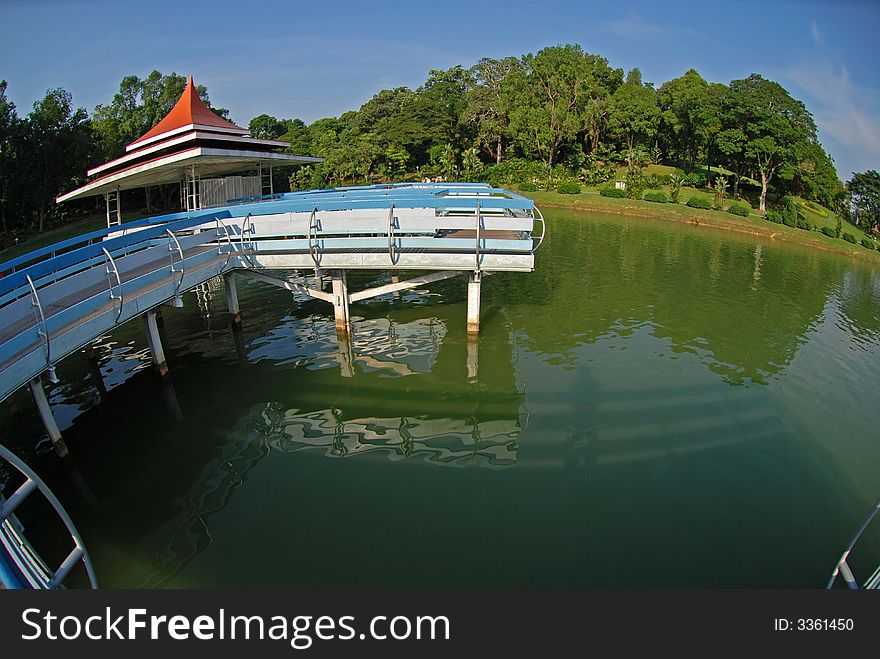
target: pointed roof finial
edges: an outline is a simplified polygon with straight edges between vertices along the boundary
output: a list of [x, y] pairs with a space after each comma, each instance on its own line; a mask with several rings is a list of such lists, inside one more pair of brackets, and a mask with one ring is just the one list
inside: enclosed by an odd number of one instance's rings
[[248, 131], [216, 115], [201, 99], [190, 75], [184, 91], [171, 111], [155, 126], [143, 135], [128, 145], [127, 150], [145, 141], [154, 141], [164, 134], [191, 126], [197, 127], [233, 130], [243, 135]]

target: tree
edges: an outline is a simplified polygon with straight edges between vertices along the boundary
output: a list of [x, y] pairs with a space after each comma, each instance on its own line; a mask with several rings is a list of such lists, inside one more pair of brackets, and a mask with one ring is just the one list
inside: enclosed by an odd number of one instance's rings
[[473, 126], [477, 144], [488, 156], [494, 159], [497, 164], [501, 162], [505, 143], [509, 138], [509, 109], [503, 92], [503, 88], [508, 77], [522, 65], [516, 57], [507, 57], [500, 60], [489, 58], [482, 58], [469, 71], [474, 84], [469, 91], [467, 103], [462, 122]]
[[794, 175], [797, 162], [797, 150], [808, 142], [817, 142], [816, 127], [811, 115], [802, 102], [791, 97], [783, 87], [756, 74], [752, 74], [748, 79], [731, 81], [730, 88], [732, 99], [732, 111], [729, 118], [741, 127], [746, 137], [745, 157], [757, 170], [761, 178], [760, 212], [766, 212], [766, 200], [768, 187], [775, 178], [790, 180]]
[[706, 118], [705, 109], [708, 99], [709, 85], [695, 69], [689, 69], [686, 73], [661, 85], [657, 93], [658, 101], [662, 111], [663, 125], [672, 139], [671, 144], [677, 145], [688, 164], [688, 171], [693, 172], [698, 155], [703, 143], [704, 135], [702, 128]]
[[620, 83], [622, 72], [610, 69], [605, 58], [585, 53], [580, 46], [570, 45], [552, 46], [539, 51], [537, 55], [529, 54], [522, 58], [522, 67], [509, 75], [502, 87], [509, 113], [511, 130], [520, 146], [528, 153], [533, 153], [546, 164], [548, 173], [557, 161], [558, 152], [566, 143], [582, 132], [586, 124], [587, 110], [592, 100], [607, 97]]
[[251, 120], [248, 125], [248, 131], [251, 137], [260, 139], [275, 140], [280, 139], [287, 131], [287, 127], [285, 123], [270, 115], [266, 114], [261, 114]]
[[3, 79], [0, 83], [0, 224], [4, 233], [8, 230], [7, 220], [15, 206], [16, 192], [18, 188], [17, 181], [18, 177], [21, 133], [21, 121], [17, 115], [15, 104], [8, 100], [6, 93], [8, 83]]
[[660, 119], [660, 113], [657, 103], [656, 94], [651, 86], [642, 85], [640, 69], [635, 68], [630, 71], [624, 84], [619, 87], [612, 97], [609, 113], [609, 129], [624, 139], [626, 144], [628, 165], [633, 167], [635, 143], [637, 138], [653, 138], [656, 134]]
[[54, 208], [53, 200], [60, 192], [81, 182], [82, 174], [82, 163], [87, 162], [91, 153], [92, 137], [87, 113], [83, 108], [74, 109], [71, 94], [62, 88], [50, 90], [42, 100], [35, 102], [33, 111], [27, 117], [25, 145], [30, 157], [29, 177], [39, 221], [38, 231], [43, 232], [48, 209]]
[[479, 152], [476, 147], [472, 147], [462, 153], [462, 176], [464, 180], [474, 182], [483, 170], [483, 164], [479, 156]]
[[854, 172], [852, 177], [846, 186], [851, 196], [854, 213], [858, 223], [864, 224], [865, 228], [869, 229], [880, 224], [880, 174], [872, 169], [862, 173]]

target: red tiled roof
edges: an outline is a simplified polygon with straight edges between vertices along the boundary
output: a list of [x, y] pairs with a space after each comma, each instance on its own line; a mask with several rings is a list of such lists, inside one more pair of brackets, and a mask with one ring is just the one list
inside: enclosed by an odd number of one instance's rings
[[195, 125], [237, 130], [245, 134], [246, 130], [218, 116], [210, 110], [200, 98], [195, 88], [191, 75], [184, 90], [174, 107], [157, 125], [129, 145], [131, 146], [170, 131], [191, 125]]

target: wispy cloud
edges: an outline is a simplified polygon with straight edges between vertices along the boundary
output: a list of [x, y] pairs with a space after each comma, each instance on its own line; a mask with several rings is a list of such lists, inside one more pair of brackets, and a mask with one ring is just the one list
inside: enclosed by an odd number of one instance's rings
[[622, 39], [641, 41], [654, 41], [686, 38], [699, 40], [714, 43], [719, 43], [715, 39], [702, 32], [670, 23], [661, 23], [630, 12], [629, 12], [620, 18], [600, 24], [600, 31]]
[[[874, 166], [880, 161], [880, 102], [874, 89], [862, 87], [854, 82], [845, 66], [829, 60], [821, 63], [815, 63], [790, 70], [788, 74], [792, 81], [811, 97], [816, 121], [820, 129], [851, 152], [850, 163], [842, 163], [847, 169]], [[838, 173], [844, 178], [848, 178], [851, 172], [842, 170]]]
[[812, 19], [810, 27], [810, 32], [813, 39], [816, 45], [824, 45], [824, 36], [816, 20]]

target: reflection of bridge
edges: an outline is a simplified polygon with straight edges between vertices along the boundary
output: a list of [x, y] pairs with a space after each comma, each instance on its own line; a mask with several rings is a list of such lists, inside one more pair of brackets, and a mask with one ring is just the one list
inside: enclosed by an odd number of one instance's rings
[[[480, 275], [496, 271], [532, 271], [534, 261], [532, 233], [536, 216], [532, 200], [482, 184], [423, 185], [419, 184], [323, 190], [276, 195], [250, 203], [146, 219], [81, 236], [31, 253], [2, 265], [4, 276], [0, 281], [0, 399], [29, 382], [44, 422], [60, 454], [66, 451], [42, 389], [40, 375], [53, 379], [55, 363], [130, 318], [143, 315], [153, 358], [161, 373], [167, 371], [155, 313], [160, 305], [180, 306], [182, 293], [224, 273], [229, 310], [237, 317], [239, 312], [234, 271], [333, 303], [337, 331], [345, 336], [350, 332], [349, 302], [415, 287], [460, 274], [468, 275], [468, 330], [474, 333], [479, 327]], [[349, 269], [418, 270], [430, 271], [412, 279], [350, 294], [345, 275]], [[263, 274], [272, 268], [313, 268], [318, 282], [313, 287]], [[329, 273], [333, 292], [323, 291], [324, 273]]]

